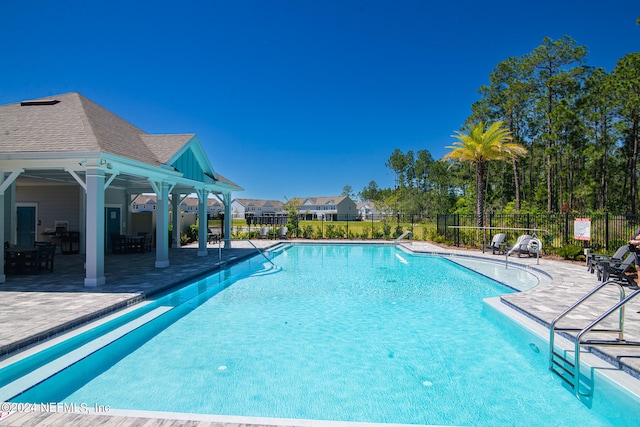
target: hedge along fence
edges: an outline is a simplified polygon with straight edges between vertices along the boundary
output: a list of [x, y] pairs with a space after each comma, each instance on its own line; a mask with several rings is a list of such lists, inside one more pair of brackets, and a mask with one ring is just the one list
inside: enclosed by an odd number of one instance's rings
[[[351, 215], [333, 215], [327, 218], [314, 220], [288, 219], [287, 224], [289, 237], [309, 239], [371, 239], [388, 240], [396, 238], [406, 231], [411, 231], [414, 240], [424, 240], [466, 247], [480, 247], [483, 243], [488, 245], [494, 234], [505, 232], [507, 242], [514, 243], [519, 235], [536, 233], [543, 243], [543, 249], [559, 248], [572, 245], [597, 251], [614, 251], [629, 240], [640, 226], [640, 215], [584, 214], [556, 213], [558, 214], [490, 214], [485, 217], [485, 229], [476, 229], [476, 215], [445, 214], [428, 217], [422, 217], [415, 215], [369, 215], [365, 218], [355, 218]], [[574, 227], [576, 218], [590, 218], [590, 240], [574, 240]], [[232, 230], [234, 237], [256, 237], [262, 225], [239, 225], [235, 222]], [[276, 232], [283, 224], [269, 225]]]
[[[417, 216], [389, 215], [371, 215], [364, 219], [356, 218], [352, 215], [333, 215], [327, 218], [309, 220], [291, 219], [286, 223], [289, 237], [295, 238], [314, 239], [374, 239], [387, 240], [396, 238], [406, 231], [411, 231], [414, 239], [423, 240], [433, 240], [435, 236], [435, 221], [428, 219], [421, 219]], [[261, 225], [233, 225], [232, 232], [235, 238], [255, 237], [260, 228], [267, 226], [276, 232], [283, 225], [279, 224]]]

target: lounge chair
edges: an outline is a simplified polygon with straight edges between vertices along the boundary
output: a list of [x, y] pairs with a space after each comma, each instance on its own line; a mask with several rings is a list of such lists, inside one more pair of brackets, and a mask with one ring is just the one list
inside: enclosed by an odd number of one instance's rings
[[267, 239], [269, 236], [269, 228], [267, 227], [262, 227], [260, 233], [258, 237], [260, 239]]
[[506, 237], [504, 233], [499, 233], [494, 235], [492, 240], [490, 244], [485, 246], [486, 249], [491, 249], [493, 254], [495, 255], [497, 250], [499, 255], [500, 254], [504, 254], [506, 250], [506, 246], [504, 242], [505, 237]]
[[617, 250], [613, 255], [599, 254], [591, 254], [587, 255], [586, 263], [588, 270], [593, 274], [596, 268], [599, 263], [603, 261], [614, 262], [623, 262], [625, 258], [630, 251], [629, 245], [625, 244], [617, 249]]
[[517, 241], [514, 245], [508, 252], [509, 257], [512, 253], [517, 253], [519, 258], [523, 253], [529, 256], [535, 256], [541, 252], [542, 248], [542, 243], [537, 237], [533, 237], [525, 234], [518, 237]]
[[285, 225], [284, 227], [280, 227], [278, 235], [279, 240], [280, 239], [287, 239], [287, 233], [288, 229]]
[[596, 266], [598, 280], [603, 282], [609, 280], [614, 280], [626, 285], [634, 286], [635, 288], [636, 284], [626, 273], [634, 263], [636, 263], [636, 253], [631, 253], [621, 262], [616, 262], [602, 261]]

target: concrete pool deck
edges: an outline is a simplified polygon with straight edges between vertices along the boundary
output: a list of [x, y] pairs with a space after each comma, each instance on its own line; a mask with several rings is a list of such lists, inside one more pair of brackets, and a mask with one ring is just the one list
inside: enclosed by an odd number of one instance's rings
[[[233, 249], [219, 249], [211, 245], [208, 257], [198, 257], [194, 247], [175, 248], [170, 251], [170, 266], [161, 270], [154, 267], [155, 253], [123, 255], [107, 255], [105, 262], [106, 285], [95, 288], [84, 288], [83, 260], [81, 255], [56, 255], [54, 273], [7, 277], [7, 282], [0, 285], [0, 361], [25, 348], [115, 311], [140, 302], [147, 297], [214, 271], [225, 265], [256, 254], [256, 250], [247, 241], [233, 241]], [[544, 325], [598, 284], [596, 276], [588, 272], [584, 264], [541, 259], [512, 256], [508, 259], [511, 267], [517, 266], [530, 272], [540, 279], [540, 285], [528, 291], [503, 295], [502, 302]], [[175, 414], [130, 416], [121, 413], [113, 412], [100, 417], [99, 425], [139, 426], [144, 425], [184, 425], [205, 426], [278, 425], [270, 422], [239, 420], [235, 422], [224, 421], [212, 416], [191, 417], [189, 422]], [[0, 425], [81, 425], [96, 424], [96, 415], [49, 412], [16, 412], [7, 417], [0, 413]], [[505, 257], [481, 251], [445, 248], [423, 242], [405, 243], [401, 245], [411, 251], [452, 256], [451, 260], [478, 259], [504, 265]], [[623, 368], [636, 374], [640, 372], [640, 350], [627, 348], [606, 348], [603, 352], [614, 362], [619, 362]], [[604, 292], [566, 321], [584, 325], [593, 313], [602, 311], [602, 307], [610, 307], [618, 292]], [[640, 298], [627, 307], [625, 333], [628, 340], [640, 341]], [[273, 240], [257, 240], [252, 242], [263, 249], [279, 243]], [[292, 421], [293, 425], [311, 425], [302, 421]], [[344, 241], [321, 241], [317, 243], [344, 243]], [[336, 423], [324, 423], [328, 426]]]

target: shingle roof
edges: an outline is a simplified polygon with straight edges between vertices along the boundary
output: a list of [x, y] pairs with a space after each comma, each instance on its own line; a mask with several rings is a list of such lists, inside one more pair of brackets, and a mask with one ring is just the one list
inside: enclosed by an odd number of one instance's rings
[[325, 196], [321, 197], [313, 197], [299, 198], [295, 199], [303, 203], [309, 201], [314, 205], [324, 205], [329, 203], [338, 204], [347, 198], [347, 196]]
[[0, 152], [94, 152], [99, 151], [154, 165], [158, 165], [164, 162], [179, 150], [194, 135], [150, 135], [116, 115], [76, 92], [72, 92], [27, 102], [8, 104], [0, 107]]
[[143, 134], [139, 136], [146, 145], [154, 154], [159, 161], [163, 163], [168, 163], [172, 156], [190, 140], [196, 135], [194, 134], [167, 134], [159, 135]]
[[235, 200], [243, 206], [253, 205], [257, 207], [264, 207], [268, 203], [272, 205], [273, 207], [278, 208], [284, 206], [284, 203], [280, 201], [274, 200], [252, 199], [235, 198]]

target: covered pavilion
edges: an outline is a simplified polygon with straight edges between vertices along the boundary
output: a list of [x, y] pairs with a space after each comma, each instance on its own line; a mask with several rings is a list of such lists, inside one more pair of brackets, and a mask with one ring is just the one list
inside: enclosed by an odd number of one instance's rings
[[[243, 189], [215, 172], [196, 134], [148, 134], [78, 93], [73, 92], [0, 106], [0, 225], [0, 240], [10, 245], [27, 246], [47, 235], [54, 236], [58, 230], [79, 232], [78, 251], [86, 256], [84, 286], [95, 287], [105, 284], [104, 255], [109, 246], [108, 233], [130, 234], [135, 232], [130, 205], [142, 193], [154, 193], [158, 201], [152, 224], [155, 247], [155, 268], [169, 267], [169, 245], [179, 245], [179, 232], [173, 233], [170, 241], [169, 227], [171, 206], [173, 229], [180, 230], [180, 200], [195, 192], [199, 202], [199, 212], [205, 213], [198, 222], [198, 256], [207, 256], [207, 198], [212, 195], [225, 205], [224, 246], [231, 247], [231, 193]], [[0, 246], [0, 284], [7, 280], [4, 272], [4, 244]]]

